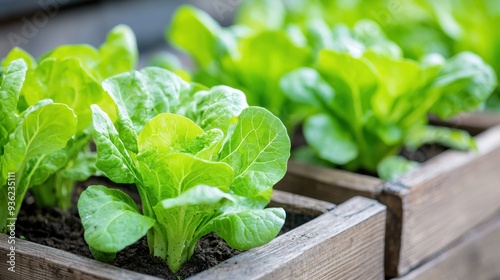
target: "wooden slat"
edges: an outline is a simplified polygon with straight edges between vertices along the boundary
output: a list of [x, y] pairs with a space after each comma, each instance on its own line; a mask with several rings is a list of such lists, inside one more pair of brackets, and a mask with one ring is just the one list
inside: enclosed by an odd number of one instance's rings
[[458, 280], [481, 279], [487, 280], [500, 279], [500, 216], [497, 216], [495, 219], [473, 230], [461, 239], [448, 250], [442, 253], [426, 263], [398, 280], [416, 280], [439, 279], [453, 279]]
[[290, 161], [288, 165], [288, 169], [287, 173], [283, 179], [275, 188], [281, 190], [339, 204], [346, 201], [351, 198], [357, 196], [361, 196], [373, 198], [381, 191], [381, 187], [382, 181], [378, 178], [330, 168], [315, 166], [294, 161]]
[[9, 265], [5, 261], [6, 256], [9, 252], [7, 241], [7, 235], [0, 234], [0, 255], [2, 256], [0, 264], [0, 279], [17, 279], [22, 280], [26, 279], [35, 280], [58, 279], [86, 280], [97, 279], [139, 279], [150, 280], [161, 279], [126, 270], [60, 250], [30, 242], [18, 239], [16, 239], [16, 248], [15, 252], [16, 256], [14, 273], [7, 270]]
[[269, 207], [281, 207], [287, 209], [294, 209], [299, 211], [305, 213], [318, 216], [331, 210], [335, 208], [335, 204], [316, 199], [278, 190], [274, 190]]
[[350, 200], [318, 218], [292, 231], [277, 238], [268, 244], [239, 255], [191, 278], [207, 280], [214, 279], [333, 279], [383, 279], [383, 245], [385, 222], [385, 207], [377, 202], [366, 198], [357, 197]]
[[475, 152], [448, 151], [430, 160], [417, 170], [401, 178], [397, 181], [385, 184], [379, 200], [388, 206], [388, 221], [386, 245], [386, 274], [392, 277], [402, 275], [445, 248], [455, 241], [468, 231], [495, 215], [500, 209], [500, 133], [500, 126], [497, 126], [476, 137], [479, 151]]
[[434, 117], [431, 117], [431, 123], [435, 125], [445, 126], [463, 129], [468, 131], [473, 134], [478, 134], [490, 128], [500, 124], [500, 113], [488, 112], [475, 112], [457, 116], [451, 119], [446, 121], [442, 121]]

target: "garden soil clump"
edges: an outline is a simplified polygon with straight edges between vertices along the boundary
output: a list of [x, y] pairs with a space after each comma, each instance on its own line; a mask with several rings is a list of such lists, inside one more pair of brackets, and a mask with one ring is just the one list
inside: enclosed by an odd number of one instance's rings
[[[77, 209], [77, 200], [82, 191], [89, 185], [101, 184], [109, 186], [117, 185], [103, 178], [92, 178], [86, 182], [78, 184], [73, 195], [73, 206], [66, 212], [56, 208], [41, 209], [35, 206], [33, 195], [27, 195], [20, 211], [16, 225], [16, 231], [17, 237], [33, 242], [59, 249], [85, 257], [93, 258], [84, 239], [84, 230]], [[109, 264], [133, 271], [172, 280], [183, 279], [196, 274], [230, 258], [241, 252], [231, 248], [216, 234], [212, 233], [202, 238], [198, 243], [194, 254], [190, 261], [183, 266], [177, 274], [171, 273], [165, 263], [159, 258], [150, 255], [145, 237], [123, 250], [117, 253], [116, 258]], [[298, 213], [287, 213], [287, 220], [280, 234], [288, 231], [316, 217], [315, 216]], [[132, 185], [128, 186], [118, 186], [123, 191], [129, 194], [135, 201], [139, 198]]]

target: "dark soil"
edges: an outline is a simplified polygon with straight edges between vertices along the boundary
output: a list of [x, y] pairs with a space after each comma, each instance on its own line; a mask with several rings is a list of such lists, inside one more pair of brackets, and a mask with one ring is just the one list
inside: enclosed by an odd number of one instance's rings
[[[33, 197], [28, 193], [19, 214], [16, 226], [16, 234], [21, 238], [86, 257], [93, 258], [83, 237], [84, 230], [81, 224], [76, 205], [77, 200], [81, 192], [89, 185], [100, 184], [108, 186], [114, 186], [129, 194], [137, 203], [139, 198], [133, 185], [117, 185], [103, 178], [92, 178], [86, 182], [78, 184], [73, 195], [73, 207], [66, 212], [54, 208], [46, 209], [41, 209], [35, 206]], [[171, 273], [165, 263], [159, 258], [150, 256], [146, 238], [142, 239], [118, 253], [116, 259], [109, 264], [130, 270], [172, 280], [183, 279], [196, 274], [236, 255], [240, 252], [231, 248], [216, 234], [212, 233], [202, 238], [198, 243], [193, 256], [191, 260], [183, 266], [177, 274]], [[293, 210], [287, 212], [287, 220], [280, 234], [288, 231], [315, 218], [315, 215], [299, 213]]]
[[[436, 144], [426, 144], [414, 151], [403, 148], [399, 153], [399, 155], [409, 160], [418, 162], [423, 163], [429, 160], [443, 152], [449, 148]], [[302, 147], [307, 146], [307, 142], [303, 134], [301, 124], [295, 130], [292, 136], [292, 150], [298, 148]], [[354, 171], [356, 173], [366, 175], [374, 177], [378, 177], [377, 173], [375, 172], [363, 169]], [[336, 166], [336, 168], [343, 169], [343, 166]], [[326, 164], [331, 167], [328, 162], [325, 161]], [[310, 161], [306, 163], [312, 164]]]

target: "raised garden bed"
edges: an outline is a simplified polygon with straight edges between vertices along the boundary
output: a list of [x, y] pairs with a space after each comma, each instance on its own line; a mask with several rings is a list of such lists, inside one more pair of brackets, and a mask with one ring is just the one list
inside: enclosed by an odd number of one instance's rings
[[[291, 279], [331, 278], [346, 279], [360, 278], [365, 279], [383, 279], [383, 248], [385, 224], [385, 207], [376, 201], [360, 197], [354, 198], [338, 206], [328, 203], [284, 192], [276, 191], [273, 196], [272, 205], [284, 207], [289, 213], [301, 213], [318, 217], [278, 237], [267, 245], [241, 253], [208, 270], [190, 278], [195, 279]], [[3, 262], [0, 267], [6, 273], [11, 273], [10, 279], [159, 279], [154, 277], [123, 269], [50, 247], [23, 240], [16, 239], [16, 273], [7, 272], [8, 263]], [[7, 235], [0, 235], [0, 254], [7, 255], [10, 251]]]
[[[311, 197], [318, 198], [340, 204], [351, 197], [360, 195], [377, 199], [388, 207], [386, 238], [385, 264], [386, 276], [395, 277], [405, 274], [441, 251], [477, 225], [490, 219], [500, 210], [500, 190], [498, 186], [500, 179], [498, 168], [500, 164], [500, 125], [490, 128], [476, 136], [479, 151], [463, 152], [448, 150], [427, 161], [418, 169], [395, 181], [385, 183], [374, 177], [321, 167], [291, 162], [286, 177], [277, 188]], [[472, 123], [464, 121], [462, 116], [462, 123], [472, 127]], [[495, 124], [494, 120], [489, 119], [491, 124]]]
[[462, 238], [447, 250], [428, 262], [402, 277], [396, 279], [403, 280], [426, 279], [500, 279], [500, 267], [497, 262], [500, 258], [500, 220], [500, 216], [497, 217], [483, 225], [479, 226]]

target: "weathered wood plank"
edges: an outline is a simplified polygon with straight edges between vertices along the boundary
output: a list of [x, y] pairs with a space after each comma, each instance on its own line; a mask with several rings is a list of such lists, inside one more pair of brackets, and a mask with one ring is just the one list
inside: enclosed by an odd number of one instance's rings
[[466, 130], [475, 135], [480, 133], [492, 127], [500, 124], [500, 113], [490, 112], [474, 112], [457, 116], [449, 120], [445, 121], [440, 120], [435, 117], [430, 118], [432, 124], [451, 127], [458, 128]]
[[396, 181], [385, 184], [379, 200], [388, 206], [388, 221], [386, 245], [386, 274], [392, 278], [406, 273], [451, 244], [472, 228], [494, 216], [500, 209], [500, 173], [498, 169], [500, 165], [500, 125], [480, 134], [477, 138], [478, 152], [471, 152], [447, 151], [428, 161], [420, 168], [414, 172], [408, 174]]
[[268, 244], [239, 255], [191, 278], [207, 280], [214, 279], [375, 279], [383, 279], [383, 245], [385, 222], [385, 207], [377, 202], [366, 198], [356, 197], [314, 220], [292, 231], [277, 238]]
[[473, 230], [461, 239], [448, 250], [440, 254], [423, 265], [412, 271], [404, 277], [396, 278], [399, 280], [416, 280], [439, 279], [453, 279], [458, 280], [481, 279], [487, 280], [500, 279], [500, 216], [497, 216], [495, 219]]
[[295, 210], [304, 213], [318, 216], [331, 210], [335, 207], [335, 204], [299, 195], [277, 190], [274, 190], [271, 201], [269, 205], [271, 207], [281, 207], [290, 210]]
[[[58, 279], [86, 280], [97, 279], [141, 279], [148, 280], [161, 279], [126, 270], [60, 250], [20, 239], [16, 239], [16, 248], [15, 271], [14, 273], [7, 270], [9, 265], [4, 261], [0, 262], [0, 278], [5, 279], [22, 280], [26, 279], [35, 280]], [[3, 261], [9, 252], [9, 247], [7, 243], [7, 235], [0, 234], [0, 253]]]
[[361, 196], [373, 198], [381, 191], [381, 187], [382, 181], [378, 178], [330, 168], [311, 165], [294, 161], [290, 161], [288, 165], [288, 171], [284, 178], [276, 185], [276, 189], [298, 194], [338, 204], [342, 203], [355, 196]]

